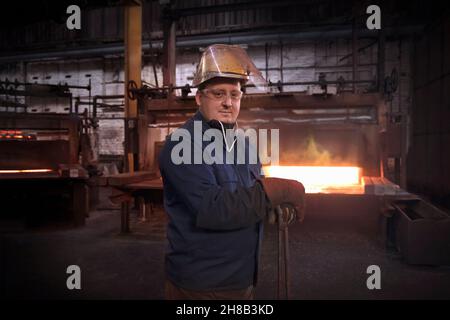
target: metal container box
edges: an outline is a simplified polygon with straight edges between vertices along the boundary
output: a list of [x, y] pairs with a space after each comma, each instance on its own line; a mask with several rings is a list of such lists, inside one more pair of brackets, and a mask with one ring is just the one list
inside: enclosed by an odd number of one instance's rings
[[438, 208], [423, 200], [415, 200], [394, 204], [395, 212], [393, 217], [394, 233], [394, 241], [397, 248], [407, 263], [412, 264], [435, 265], [450, 265], [450, 218], [449, 214]]

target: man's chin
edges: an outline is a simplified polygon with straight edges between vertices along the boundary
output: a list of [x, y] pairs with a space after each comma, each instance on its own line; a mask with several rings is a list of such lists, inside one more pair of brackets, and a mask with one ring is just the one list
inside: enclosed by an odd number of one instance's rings
[[231, 124], [235, 123], [236, 122], [231, 115], [227, 116], [229, 115], [219, 115], [217, 120], [221, 121], [222, 123]]

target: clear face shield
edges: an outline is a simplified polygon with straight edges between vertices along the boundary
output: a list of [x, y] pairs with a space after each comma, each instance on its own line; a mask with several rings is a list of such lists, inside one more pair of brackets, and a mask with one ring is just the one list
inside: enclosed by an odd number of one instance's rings
[[210, 46], [204, 51], [193, 81], [193, 85], [197, 86], [204, 82], [216, 77], [221, 77], [241, 79], [254, 85], [259, 90], [267, 92], [268, 88], [267, 83], [262, 74], [256, 67], [244, 49], [236, 45], [228, 45], [218, 44]]

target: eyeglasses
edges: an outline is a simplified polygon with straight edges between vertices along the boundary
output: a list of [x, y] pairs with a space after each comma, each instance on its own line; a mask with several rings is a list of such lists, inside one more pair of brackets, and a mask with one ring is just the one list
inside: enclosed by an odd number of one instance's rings
[[209, 89], [203, 89], [201, 92], [203, 93], [208, 97], [214, 100], [219, 101], [223, 101], [227, 99], [228, 95], [229, 95], [232, 101], [236, 102], [240, 100], [243, 94], [242, 91], [234, 90], [232, 91], [228, 94], [225, 90]]

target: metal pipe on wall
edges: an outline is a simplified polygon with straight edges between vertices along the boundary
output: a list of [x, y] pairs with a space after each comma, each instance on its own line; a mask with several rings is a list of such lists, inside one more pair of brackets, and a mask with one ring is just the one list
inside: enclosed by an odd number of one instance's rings
[[[236, 44], [253, 43], [279, 43], [280, 39], [285, 43], [289, 43], [301, 41], [310, 41], [318, 39], [347, 39], [352, 37], [352, 28], [346, 28], [330, 30], [329, 28], [322, 28], [309, 31], [290, 31], [264, 30], [252, 31], [229, 33], [187, 36], [181, 36], [176, 39], [176, 48], [206, 46], [216, 43], [232, 43]], [[30, 61], [68, 58], [72, 57], [74, 58], [124, 53], [124, 46], [120, 43], [95, 46], [88, 46], [76, 49], [56, 50], [55, 51], [49, 50], [33, 53], [10, 53], [6, 55], [0, 56], [0, 64], [22, 61]], [[423, 27], [409, 26], [409, 27], [387, 28], [383, 30], [384, 36], [406, 36], [423, 31]], [[374, 34], [372, 30], [363, 29], [358, 32], [360, 38], [368, 37], [373, 38]], [[162, 48], [163, 44], [163, 39], [152, 41], [152, 48]], [[143, 44], [141, 49], [145, 51], [150, 49], [150, 43]]]
[[[353, 81], [357, 81], [357, 75], [358, 57], [358, 53], [357, 46], [358, 48], [357, 42], [358, 38], [357, 33], [356, 22], [354, 19], [352, 29], [352, 73], [352, 77]], [[353, 82], [353, 93], [356, 93], [356, 82]]]

